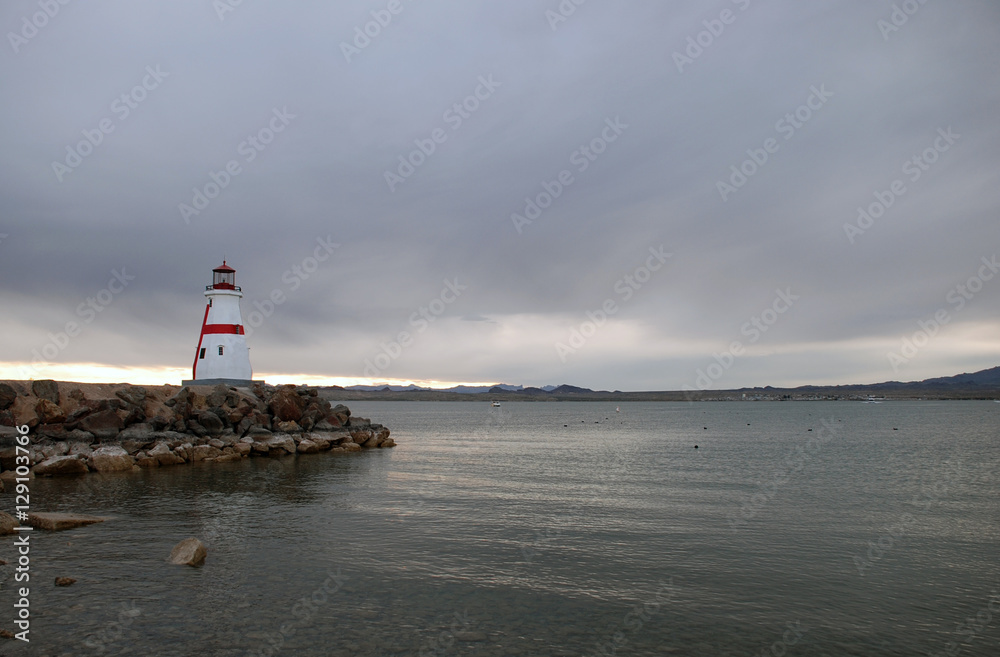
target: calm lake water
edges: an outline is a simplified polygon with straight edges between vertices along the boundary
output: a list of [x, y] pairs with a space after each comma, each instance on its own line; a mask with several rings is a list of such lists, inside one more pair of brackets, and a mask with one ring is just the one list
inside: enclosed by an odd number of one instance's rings
[[[1000, 404], [989, 402], [622, 403], [541, 403], [353, 403], [351, 411], [391, 427], [398, 448], [337, 457], [322, 455], [169, 468], [109, 476], [32, 480], [32, 509], [87, 512], [114, 518], [104, 523], [61, 533], [31, 534], [31, 644], [0, 639], [2, 655], [316, 655], [853, 655], [1000, 655], [1000, 502], [998, 495]], [[164, 563], [173, 545], [188, 536], [200, 537], [210, 552], [204, 568], [177, 567]], [[0, 627], [13, 630], [14, 564], [0, 567]], [[0, 558], [15, 562], [14, 536], [0, 539]], [[70, 588], [52, 586], [59, 575], [78, 579]], [[13, 510], [13, 495], [7, 491], [3, 508]]]

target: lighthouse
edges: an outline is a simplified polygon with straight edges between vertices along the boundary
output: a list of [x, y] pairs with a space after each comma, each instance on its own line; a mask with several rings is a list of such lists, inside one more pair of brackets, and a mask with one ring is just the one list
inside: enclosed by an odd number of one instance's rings
[[193, 367], [193, 381], [184, 381], [182, 385], [209, 385], [222, 384], [241, 387], [251, 385], [252, 371], [239, 302], [243, 295], [240, 287], [235, 285], [235, 270], [224, 262], [213, 270], [213, 282], [204, 292], [207, 302]]

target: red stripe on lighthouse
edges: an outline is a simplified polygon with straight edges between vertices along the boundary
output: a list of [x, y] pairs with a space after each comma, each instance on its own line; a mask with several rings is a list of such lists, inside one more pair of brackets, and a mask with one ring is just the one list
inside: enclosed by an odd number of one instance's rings
[[202, 331], [202, 335], [213, 334], [234, 334], [241, 335], [245, 333], [242, 325], [234, 324], [213, 324], [211, 325], [203, 325]]
[[192, 380], [197, 380], [197, 367], [202, 343], [205, 333], [205, 329], [207, 325], [207, 319], [211, 305], [210, 303], [206, 305], [205, 314], [203, 320], [203, 324], [193, 365]]

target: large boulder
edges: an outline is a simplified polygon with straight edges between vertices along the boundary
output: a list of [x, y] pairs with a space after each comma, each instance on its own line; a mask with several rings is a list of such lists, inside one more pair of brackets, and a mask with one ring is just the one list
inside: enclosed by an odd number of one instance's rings
[[226, 401], [229, 396], [230, 392], [229, 388], [222, 384], [218, 384], [213, 387], [212, 391], [206, 398], [206, 404], [210, 407], [221, 407]]
[[129, 385], [115, 392], [116, 396], [128, 404], [132, 406], [142, 407], [145, 402], [147, 394], [146, 389], [140, 386], [135, 386]]
[[138, 423], [127, 427], [118, 434], [118, 439], [122, 441], [128, 440], [143, 441], [147, 441], [151, 440], [154, 429], [152, 425], [148, 423]]
[[331, 442], [335, 444], [346, 442], [353, 442], [351, 435], [348, 431], [341, 429], [330, 432], [323, 432], [323, 437]]
[[67, 424], [71, 424], [78, 423], [78, 421], [97, 410], [97, 403], [92, 401], [87, 400], [87, 401], [73, 411], [69, 413], [66, 420]]
[[299, 443], [297, 447], [297, 452], [306, 454], [317, 453], [320, 451], [320, 447], [314, 442], [308, 439], [302, 439]]
[[296, 421], [281, 421], [275, 423], [274, 431], [281, 433], [301, 433], [303, 429]]
[[304, 431], [311, 431], [317, 423], [322, 420], [325, 420], [325, 412], [315, 404], [311, 404], [303, 414], [298, 423]]
[[198, 566], [204, 563], [207, 555], [207, 550], [199, 539], [192, 537], [179, 542], [173, 549], [168, 559], [169, 562], [176, 565], [181, 565]]
[[146, 416], [145, 412], [141, 406], [130, 406], [127, 411], [126, 417], [124, 418], [123, 425], [128, 426], [143, 422], [146, 420]]
[[338, 416], [332, 415], [327, 418], [322, 419], [315, 423], [311, 429], [317, 432], [330, 432], [336, 430], [342, 426]]
[[331, 442], [322, 434], [310, 434], [304, 437], [315, 444], [320, 452], [329, 449]]
[[264, 441], [270, 451], [281, 450], [289, 454], [294, 454], [297, 450], [297, 446], [292, 436], [285, 434], [277, 434]]
[[179, 404], [182, 407], [187, 404], [192, 393], [191, 389], [188, 386], [183, 387], [173, 396], [164, 401], [164, 404], [168, 407], [172, 407]]
[[215, 412], [209, 411], [204, 411], [197, 414], [198, 422], [210, 435], [217, 436], [221, 434], [225, 428], [225, 424]]
[[72, 456], [53, 456], [41, 462], [34, 467], [34, 472], [38, 475], [59, 475], [82, 474], [89, 471], [86, 461], [74, 455]]
[[59, 531], [83, 526], [96, 523], [103, 522], [106, 518], [81, 514], [61, 513], [29, 513], [27, 519], [27, 524], [35, 528], [52, 531]]
[[217, 448], [210, 445], [198, 445], [191, 448], [190, 453], [190, 461], [193, 462], [200, 461], [221, 456], [222, 452]]
[[98, 441], [109, 440], [117, 436], [124, 427], [122, 420], [113, 410], [108, 409], [96, 412], [83, 418], [79, 423], [78, 428], [93, 434]]
[[350, 432], [353, 442], [363, 446], [373, 447], [377, 444], [376, 437], [376, 433], [368, 429], [360, 429], [356, 430], [352, 429]]
[[173, 422], [171, 420], [163, 416], [158, 415], [151, 418], [147, 418], [148, 423], [151, 425], [154, 431], [162, 431], [167, 427]]
[[35, 406], [35, 413], [42, 425], [63, 423], [66, 419], [66, 413], [58, 404], [48, 399], [40, 399]]
[[268, 408], [272, 414], [280, 421], [296, 421], [300, 419], [306, 406], [306, 401], [291, 388], [287, 387], [283, 387], [274, 393], [268, 402]]
[[5, 410], [13, 404], [17, 397], [17, 392], [13, 387], [5, 383], [0, 383], [0, 410]]
[[57, 383], [53, 380], [37, 380], [32, 382], [32, 393], [40, 399], [46, 399], [56, 404], [60, 403], [60, 395]]
[[118, 445], [107, 445], [97, 449], [91, 454], [89, 459], [91, 468], [98, 472], [114, 472], [127, 471], [131, 470], [134, 463], [133, 457], [122, 447]]

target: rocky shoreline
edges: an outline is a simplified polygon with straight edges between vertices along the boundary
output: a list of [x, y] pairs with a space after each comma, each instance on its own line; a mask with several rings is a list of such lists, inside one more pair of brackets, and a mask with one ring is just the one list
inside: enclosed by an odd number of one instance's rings
[[34, 475], [71, 475], [92, 472], [115, 472], [202, 462], [225, 462], [260, 456], [272, 457], [325, 452], [342, 453], [395, 446], [388, 429], [365, 418], [353, 417], [347, 406], [333, 405], [311, 388], [292, 385], [272, 386], [256, 384], [251, 388], [217, 386], [152, 386], [81, 384], [40, 380], [0, 382], [0, 489], [16, 475], [15, 426], [28, 425], [31, 438], [29, 461]]

